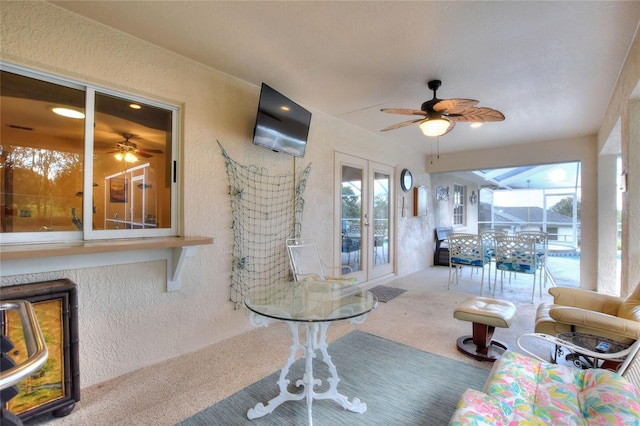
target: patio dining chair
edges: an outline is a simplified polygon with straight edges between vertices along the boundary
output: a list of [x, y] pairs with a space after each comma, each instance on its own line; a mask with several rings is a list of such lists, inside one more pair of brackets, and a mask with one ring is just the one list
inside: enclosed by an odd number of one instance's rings
[[458, 284], [460, 271], [463, 267], [467, 267], [481, 269], [482, 273], [481, 280], [480, 295], [482, 295], [484, 280], [484, 267], [489, 264], [489, 278], [490, 276], [490, 257], [484, 251], [481, 240], [479, 235], [462, 233], [451, 233], [447, 236], [449, 249], [449, 275], [448, 288], [450, 288], [452, 277], [452, 272], [455, 272], [456, 284]]
[[[548, 254], [548, 233], [541, 231], [520, 231], [516, 233], [516, 236], [531, 239], [534, 241], [536, 252], [539, 262], [538, 268], [540, 269], [541, 273], [541, 279], [544, 278], [543, 283], [546, 288], [548, 274], [546, 268], [546, 262]], [[553, 283], [553, 280], [550, 281]]]
[[[533, 285], [531, 301], [533, 303], [535, 295], [536, 279], [536, 273], [538, 269], [539, 261], [533, 240], [526, 238], [515, 236], [496, 236], [496, 259], [494, 283], [493, 295], [495, 295], [497, 284], [497, 274], [499, 270], [501, 274], [501, 291], [503, 291], [504, 272], [509, 272], [533, 275]], [[540, 284], [540, 296], [542, 296], [542, 289]]]
[[[292, 273], [295, 281], [338, 281], [350, 284], [357, 284], [357, 278], [346, 277], [340, 276], [344, 270], [348, 273], [352, 272], [352, 268], [347, 265], [335, 266], [326, 265], [321, 258], [315, 240], [311, 239], [294, 238], [286, 240], [286, 244]], [[334, 270], [334, 275], [326, 273], [326, 270]]]
[[491, 229], [490, 230], [486, 230], [479, 233], [485, 252], [490, 256], [492, 261], [495, 261], [495, 247], [496, 243], [495, 238], [498, 236], [506, 236], [509, 234], [505, 231], [499, 231]]

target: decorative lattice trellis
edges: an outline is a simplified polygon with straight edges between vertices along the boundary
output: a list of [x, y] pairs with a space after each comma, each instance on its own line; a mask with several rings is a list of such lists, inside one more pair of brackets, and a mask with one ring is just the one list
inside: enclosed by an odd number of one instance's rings
[[271, 175], [263, 168], [241, 165], [233, 160], [218, 141], [220, 148], [225, 159], [229, 185], [229, 194], [233, 220], [232, 224], [233, 234], [232, 266], [230, 300], [235, 303], [236, 309], [240, 307], [244, 296], [251, 290], [255, 288], [290, 279], [289, 263], [285, 242], [287, 238], [296, 238], [300, 237], [304, 201], [302, 197], [311, 168], [310, 164], [305, 168], [292, 174]]

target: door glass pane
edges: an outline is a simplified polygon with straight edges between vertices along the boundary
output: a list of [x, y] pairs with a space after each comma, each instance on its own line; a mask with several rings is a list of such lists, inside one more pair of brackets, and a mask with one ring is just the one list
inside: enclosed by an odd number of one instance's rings
[[93, 194], [94, 214], [94, 229], [130, 229], [171, 228], [171, 158], [172, 136], [172, 111], [141, 103], [103, 94], [96, 94], [96, 103], [94, 146], [94, 190]]
[[389, 189], [390, 187], [390, 175], [385, 173], [375, 172], [374, 175], [374, 225], [373, 233], [374, 243], [374, 265], [376, 266], [389, 263], [389, 229], [390, 207]]
[[[0, 126], [1, 130], [0, 161], [0, 177], [1, 233], [65, 231], [77, 231], [81, 228], [82, 216], [84, 125], [84, 91], [39, 80], [5, 71], [1, 72]], [[58, 108], [64, 108], [74, 116], [63, 116]]]
[[342, 165], [342, 201], [341, 210], [342, 232], [342, 265], [349, 265], [354, 272], [361, 270], [362, 218], [362, 192], [363, 170], [358, 168]]

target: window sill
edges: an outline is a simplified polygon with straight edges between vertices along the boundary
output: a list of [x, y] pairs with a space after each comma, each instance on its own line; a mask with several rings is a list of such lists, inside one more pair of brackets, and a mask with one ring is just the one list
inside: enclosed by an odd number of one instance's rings
[[167, 291], [174, 291], [179, 289], [179, 274], [185, 258], [193, 256], [199, 245], [213, 244], [213, 237], [155, 237], [145, 238], [87, 241], [56, 243], [28, 244], [13, 244], [0, 246], [0, 276], [20, 275], [69, 269], [141, 262], [166, 259], [167, 263]]

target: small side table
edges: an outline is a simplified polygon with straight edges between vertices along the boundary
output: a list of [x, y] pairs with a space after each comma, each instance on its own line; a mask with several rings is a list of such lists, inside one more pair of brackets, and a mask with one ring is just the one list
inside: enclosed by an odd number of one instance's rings
[[[335, 401], [344, 408], [353, 412], [362, 413], [367, 410], [367, 404], [354, 397], [351, 401], [337, 390], [339, 379], [337, 369], [327, 351], [328, 345], [326, 341], [327, 328], [334, 322], [347, 319], [356, 324], [364, 323], [367, 314], [377, 306], [378, 300], [373, 293], [357, 286], [335, 281], [299, 281], [301, 282], [281, 283], [253, 290], [245, 297], [244, 304], [249, 310], [251, 324], [255, 326], [266, 326], [273, 320], [285, 321], [291, 329], [293, 342], [287, 363], [280, 373], [278, 384], [280, 392], [266, 404], [259, 402], [246, 413], [250, 420], [269, 414], [286, 401], [306, 400], [309, 426], [313, 426], [312, 411], [312, 401], [327, 399]], [[292, 381], [288, 376], [291, 365], [295, 362], [299, 351], [303, 351], [305, 363], [305, 373], [303, 378]], [[325, 379], [329, 389], [320, 388], [324, 381], [314, 375], [313, 363], [318, 350], [321, 354], [321, 359], [331, 376]], [[299, 325], [304, 325], [305, 333], [304, 344], [300, 338]], [[300, 391], [291, 391], [289, 384], [294, 384]]]
[[[603, 360], [596, 357], [592, 357], [582, 354], [573, 352], [565, 348], [558, 343], [555, 347], [555, 353], [551, 357], [556, 364], [563, 357], [568, 362], [577, 367], [582, 369], [593, 368], [603, 368], [615, 371], [624, 359], [612, 360]], [[607, 343], [611, 346], [602, 354], [609, 354], [619, 352], [626, 349], [630, 346], [613, 340], [585, 333], [572, 332], [558, 333], [556, 338], [591, 351], [596, 352], [596, 346], [603, 342]]]

